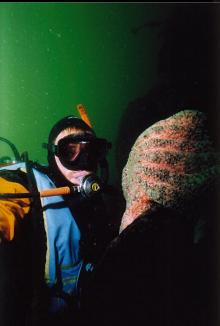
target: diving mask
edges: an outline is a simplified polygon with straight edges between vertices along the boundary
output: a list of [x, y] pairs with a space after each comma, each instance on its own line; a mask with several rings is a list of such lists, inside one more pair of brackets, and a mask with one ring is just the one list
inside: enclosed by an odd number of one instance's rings
[[111, 147], [111, 144], [104, 139], [93, 137], [95, 136], [91, 134], [75, 135], [71, 134], [63, 138], [58, 141], [57, 145], [53, 144], [44, 144], [44, 146], [51, 152], [58, 157], [63, 166], [70, 170], [92, 170], [96, 169], [99, 161], [105, 157], [108, 151]]

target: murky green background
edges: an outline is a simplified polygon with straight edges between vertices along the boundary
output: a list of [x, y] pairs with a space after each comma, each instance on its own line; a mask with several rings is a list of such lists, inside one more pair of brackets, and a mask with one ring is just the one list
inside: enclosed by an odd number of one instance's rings
[[[40, 163], [46, 163], [46, 152], [40, 145], [46, 141], [50, 129], [55, 122], [66, 115], [74, 114], [78, 115], [76, 108], [77, 103], [84, 103], [93, 126], [98, 136], [105, 137], [113, 143], [113, 149], [109, 157], [111, 173], [111, 183], [115, 181], [115, 158], [114, 145], [116, 140], [120, 118], [128, 103], [141, 96], [157, 81], [157, 66], [158, 54], [161, 44], [158, 29], [154, 27], [142, 30], [136, 34], [132, 33], [133, 29], [143, 25], [147, 22], [165, 20], [169, 15], [173, 5], [153, 3], [138, 4], [132, 3], [122, 4], [116, 3], [6, 3], [2, 2], [0, 6], [0, 136], [8, 139], [15, 144], [20, 152], [27, 151], [31, 160], [36, 160]], [[6, 145], [0, 144], [0, 156], [11, 154]]]

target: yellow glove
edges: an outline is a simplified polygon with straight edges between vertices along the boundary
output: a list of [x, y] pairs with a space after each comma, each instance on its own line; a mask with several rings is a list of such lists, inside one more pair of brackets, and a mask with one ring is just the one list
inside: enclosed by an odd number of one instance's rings
[[[0, 235], [5, 239], [10, 241], [14, 238], [15, 230], [15, 226], [18, 219], [22, 219], [30, 210], [30, 198], [10, 198], [8, 199], [0, 199]], [[18, 183], [8, 181], [1, 177], [0, 178], [0, 193], [18, 193], [29, 192], [25, 187]]]

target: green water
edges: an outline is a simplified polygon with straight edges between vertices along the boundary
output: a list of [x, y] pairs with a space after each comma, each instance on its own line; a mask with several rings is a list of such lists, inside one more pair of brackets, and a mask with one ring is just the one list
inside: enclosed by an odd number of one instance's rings
[[[114, 145], [116, 140], [120, 118], [127, 105], [136, 98], [144, 95], [154, 84], [157, 80], [157, 68], [158, 54], [161, 44], [157, 28], [143, 28], [136, 35], [131, 30], [148, 22], [164, 20], [169, 14], [171, 6], [167, 4], [139, 3], [126, 3], [6, 3], [2, 2], [0, 6], [0, 136], [7, 138], [15, 144], [20, 152], [28, 151], [29, 158], [40, 163], [46, 163], [46, 152], [40, 145], [46, 141], [50, 129], [55, 122], [66, 115], [77, 114], [76, 106], [79, 102], [84, 104], [96, 133], [101, 137], [105, 137], [113, 143], [113, 149], [109, 157], [111, 176], [110, 181], [114, 183], [116, 174]], [[8, 150], [5, 145], [0, 145], [0, 156], [6, 155]]]

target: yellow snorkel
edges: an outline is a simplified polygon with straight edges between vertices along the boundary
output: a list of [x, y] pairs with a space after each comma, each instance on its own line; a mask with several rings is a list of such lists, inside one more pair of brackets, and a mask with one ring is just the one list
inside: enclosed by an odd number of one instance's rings
[[88, 126], [92, 128], [92, 125], [89, 118], [85, 108], [82, 104], [78, 104], [77, 107], [77, 109], [79, 113], [81, 118]]

